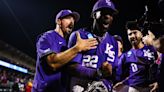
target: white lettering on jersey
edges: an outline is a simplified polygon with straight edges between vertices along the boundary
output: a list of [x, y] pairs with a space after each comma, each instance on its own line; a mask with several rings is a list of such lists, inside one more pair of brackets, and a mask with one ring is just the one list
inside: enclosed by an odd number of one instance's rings
[[154, 60], [155, 59], [154, 54], [154, 52], [150, 52], [149, 48], [148, 50], [143, 50], [144, 54], [144, 57], [148, 57], [148, 60], [152, 60], [150, 59]]
[[98, 58], [98, 56], [96, 55], [86, 55], [84, 56], [83, 57], [82, 66], [90, 67], [95, 68], [97, 68]]
[[114, 62], [115, 57], [115, 53], [116, 52], [112, 51], [113, 45], [111, 45], [108, 43], [106, 44], [106, 48], [105, 53], [108, 55], [107, 60], [107, 61]]
[[128, 57], [130, 57], [132, 55], [132, 51], [128, 51], [127, 56]]
[[135, 63], [131, 63], [132, 71], [134, 72], [138, 71], [138, 68], [136, 64]]
[[110, 6], [111, 6], [111, 1], [109, 0], [105, 0], [106, 3]]

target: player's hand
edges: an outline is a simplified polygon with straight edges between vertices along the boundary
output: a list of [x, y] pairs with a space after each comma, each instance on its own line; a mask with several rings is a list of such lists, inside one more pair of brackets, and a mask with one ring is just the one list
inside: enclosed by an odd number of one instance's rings
[[75, 45], [79, 51], [79, 52], [83, 51], [87, 51], [88, 50], [97, 48], [98, 43], [96, 39], [97, 38], [83, 39], [82, 39], [79, 32], [76, 32], [77, 40], [76, 45]]
[[109, 61], [107, 61], [103, 63], [102, 66], [102, 70], [106, 71], [107, 74], [112, 75], [112, 65], [107, 62]]
[[100, 69], [102, 73], [102, 77], [106, 78], [107, 77], [111, 76], [112, 74], [112, 65], [107, 62], [109, 61], [107, 61], [103, 63], [101, 68]]
[[121, 88], [125, 85], [121, 82], [119, 82], [113, 86], [113, 89], [117, 91], [117, 90], [121, 90]]
[[155, 35], [150, 31], [148, 31], [148, 34], [142, 38], [142, 39], [144, 43], [144, 44], [148, 45], [152, 45], [153, 43], [154, 38], [155, 40]]
[[149, 85], [149, 87], [153, 88], [149, 91], [152, 92], [156, 92], [156, 91], [158, 88], [158, 83], [156, 82], [154, 83]]

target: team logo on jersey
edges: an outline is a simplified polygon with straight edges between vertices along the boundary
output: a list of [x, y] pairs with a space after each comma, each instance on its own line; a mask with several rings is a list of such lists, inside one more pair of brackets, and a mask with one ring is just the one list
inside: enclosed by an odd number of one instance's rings
[[115, 56], [115, 51], [111, 50], [113, 49], [113, 45], [111, 45], [108, 43], [107, 42], [106, 47], [105, 53], [108, 55], [107, 60], [107, 61], [114, 62]]
[[111, 1], [110, 0], [106, 0], [104, 1], [108, 4], [107, 5], [111, 6]]
[[61, 41], [59, 41], [60, 46], [63, 42]]
[[90, 33], [86, 36], [89, 38], [94, 38], [92, 34]]
[[152, 52], [148, 49], [149, 50], [143, 50], [144, 54], [144, 57], [147, 57], [149, 61], [150, 60], [154, 60], [155, 58], [154, 56], [154, 52]]
[[128, 57], [130, 57], [132, 55], [132, 51], [128, 51], [127, 56]]
[[66, 10], [70, 13], [72, 13], [71, 10]]
[[46, 53], [50, 51], [50, 48], [48, 48], [44, 50], [40, 49], [39, 48], [39, 52], [44, 53]]

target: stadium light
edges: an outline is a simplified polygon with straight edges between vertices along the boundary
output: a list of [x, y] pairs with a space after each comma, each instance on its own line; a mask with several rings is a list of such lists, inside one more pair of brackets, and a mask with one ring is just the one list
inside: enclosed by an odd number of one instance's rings
[[5, 67], [19, 71], [19, 72], [28, 73], [28, 69], [22, 67], [12, 64], [8, 63], [4, 61], [0, 60], [0, 65]]

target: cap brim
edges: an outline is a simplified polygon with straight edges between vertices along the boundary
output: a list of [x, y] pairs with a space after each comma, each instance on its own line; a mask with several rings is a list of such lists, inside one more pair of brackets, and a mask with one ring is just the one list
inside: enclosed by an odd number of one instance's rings
[[71, 13], [59, 18], [60, 19], [64, 18], [68, 16], [72, 16], [74, 18], [75, 22], [78, 22], [80, 18], [80, 17], [79, 13], [75, 12], [73, 12]]
[[113, 12], [114, 15], [116, 15], [120, 12], [116, 9], [113, 9], [115, 10], [111, 9]]
[[109, 10], [112, 14], [112, 15], [116, 15], [120, 12], [116, 9], [115, 9], [107, 7], [102, 7], [92, 12], [93, 13], [94, 13], [103, 9], [105, 9]]
[[113, 15], [117, 15], [118, 14], [118, 10], [117, 9], [109, 8], [105, 8], [112, 12]]
[[80, 18], [80, 14], [76, 12], [73, 12], [68, 15], [69, 16], [75, 17], [74, 18], [76, 23], [77, 22], [78, 22]]

